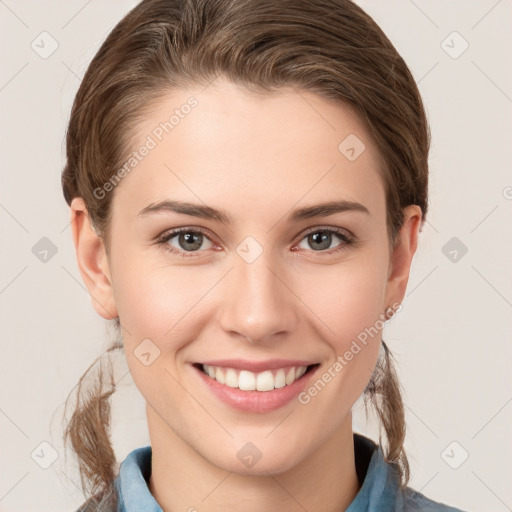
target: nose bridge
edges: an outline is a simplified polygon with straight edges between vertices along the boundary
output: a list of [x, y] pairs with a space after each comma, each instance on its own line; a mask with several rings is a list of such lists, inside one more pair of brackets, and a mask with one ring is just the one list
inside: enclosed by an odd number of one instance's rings
[[286, 282], [286, 276], [282, 275], [279, 264], [273, 259], [271, 250], [261, 250], [259, 255], [255, 256], [256, 247], [250, 245], [250, 240], [248, 247], [241, 243], [234, 260], [234, 268], [227, 280], [227, 287], [221, 319], [221, 326], [226, 332], [237, 333], [255, 343], [262, 342], [276, 334], [290, 332], [294, 329], [296, 319], [293, 294], [282, 281]]

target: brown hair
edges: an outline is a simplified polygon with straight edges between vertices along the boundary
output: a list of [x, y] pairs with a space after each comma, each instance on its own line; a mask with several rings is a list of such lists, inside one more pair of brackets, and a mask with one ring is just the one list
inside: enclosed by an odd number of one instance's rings
[[[386, 193], [387, 227], [390, 241], [394, 242], [403, 221], [403, 207], [419, 204], [425, 220], [428, 197], [428, 159], [430, 132], [420, 94], [411, 72], [393, 45], [371, 17], [350, 0], [280, 0], [144, 0], [126, 15], [110, 33], [89, 66], [74, 101], [66, 139], [67, 161], [62, 174], [62, 187], [67, 204], [76, 196], [84, 198], [92, 224], [109, 251], [109, 225], [113, 192], [102, 197], [93, 192], [110, 180], [132, 150], [130, 136], [150, 105], [174, 89], [206, 85], [220, 75], [253, 91], [272, 93], [285, 86], [311, 91], [327, 100], [354, 108], [376, 143], [380, 152]], [[110, 396], [116, 390], [113, 378], [105, 391], [101, 365], [94, 375], [95, 384], [87, 396], [78, 386], [76, 407], [64, 435], [65, 440], [69, 438], [78, 457], [83, 490], [90, 494], [110, 488], [115, 475], [116, 460], [109, 436]], [[401, 391], [388, 348], [382, 340], [381, 353], [375, 371], [363, 395], [376, 409], [387, 438], [386, 460], [397, 464], [403, 487], [409, 482], [409, 466], [404, 449], [405, 421]], [[108, 351], [123, 348], [120, 337]], [[120, 322], [117, 317], [115, 321], [119, 333]], [[93, 363], [86, 373], [97, 366]]]

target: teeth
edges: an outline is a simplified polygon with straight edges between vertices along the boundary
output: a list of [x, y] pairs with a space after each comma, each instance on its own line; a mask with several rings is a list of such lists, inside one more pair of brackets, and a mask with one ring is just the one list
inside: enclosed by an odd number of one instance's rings
[[286, 385], [289, 385], [293, 383], [295, 379], [295, 368], [291, 368], [287, 374], [285, 379]]
[[289, 369], [279, 369], [275, 371], [268, 370], [257, 374], [246, 370], [242, 370], [238, 371], [232, 368], [225, 368], [203, 365], [203, 372], [220, 383], [230, 387], [246, 391], [256, 390], [261, 391], [270, 391], [290, 385], [304, 375], [307, 370], [307, 366], [293, 367]]
[[285, 386], [286, 384], [286, 378], [285, 373], [283, 369], [279, 369], [276, 374], [274, 380], [274, 384], [275, 388], [281, 388]]
[[238, 385], [239, 389], [244, 390], [256, 390], [256, 379], [255, 375], [251, 372], [244, 370], [240, 372], [238, 380]]
[[237, 388], [238, 386], [238, 377], [235, 370], [230, 368], [228, 368], [226, 372], [225, 381], [225, 385], [226, 385], [233, 388]]
[[265, 371], [258, 374], [256, 380], [256, 389], [259, 391], [270, 391], [274, 389], [274, 377], [271, 371]]
[[299, 378], [306, 372], [307, 368], [308, 367], [299, 367], [296, 372], [295, 379], [297, 380]]
[[215, 380], [222, 384], [225, 384], [225, 379], [223, 371], [219, 368], [216, 368], [215, 371]]

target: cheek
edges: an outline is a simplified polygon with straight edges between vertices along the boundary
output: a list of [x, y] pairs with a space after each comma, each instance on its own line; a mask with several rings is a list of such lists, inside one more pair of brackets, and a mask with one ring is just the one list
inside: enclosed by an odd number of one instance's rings
[[345, 346], [362, 331], [366, 328], [374, 325], [379, 316], [385, 309], [383, 303], [385, 296], [387, 269], [387, 263], [384, 259], [365, 255], [361, 255], [349, 261], [344, 262], [315, 271], [297, 281], [298, 291], [297, 295], [302, 299], [306, 307], [314, 313], [318, 319], [318, 325], [323, 324], [321, 331], [336, 349], [338, 353], [345, 350]]
[[179, 343], [184, 343], [186, 336], [182, 330], [184, 322], [178, 322], [185, 315], [184, 294], [180, 292], [181, 284], [177, 278], [180, 274], [174, 269], [161, 270], [152, 269], [144, 258], [126, 254], [115, 262], [115, 268], [113, 285], [116, 303], [121, 324], [126, 359], [131, 373], [140, 390], [146, 395], [151, 382], [165, 380], [165, 370], [169, 362], [164, 353], [173, 355], [180, 348]]
[[325, 429], [326, 433], [336, 428], [363, 392], [371, 377], [378, 359], [382, 329], [384, 327], [383, 318], [387, 270], [387, 259], [365, 257], [344, 266], [342, 264], [335, 273], [332, 268], [325, 276], [315, 276], [316, 287], [311, 286], [312, 281], [307, 280], [307, 303], [318, 316], [317, 326], [324, 336], [322, 341], [328, 346], [329, 358], [322, 369], [298, 398], [308, 412], [308, 421], [312, 428]]
[[[154, 267], [141, 257], [131, 257], [127, 255], [118, 264], [114, 286], [119, 316], [123, 329], [122, 333], [126, 359], [132, 377], [137, 387], [148, 403], [158, 410], [164, 412], [172, 404], [175, 412], [187, 400], [175, 379], [181, 379], [176, 370], [176, 359], [180, 353], [180, 349], [188, 343], [194, 334], [189, 330], [192, 315], [188, 315], [194, 303], [198, 301], [201, 290], [184, 278], [182, 269], [169, 267]], [[174, 397], [170, 402], [163, 398]]]
[[170, 265], [155, 264], [150, 256], [140, 255], [126, 255], [117, 261], [114, 285], [116, 302], [121, 320], [129, 333], [135, 333], [139, 336], [152, 337], [158, 339], [166, 335], [171, 338], [169, 330], [174, 334], [174, 327], [198, 299], [201, 292], [200, 281], [190, 279], [193, 275], [190, 267], [174, 267]]

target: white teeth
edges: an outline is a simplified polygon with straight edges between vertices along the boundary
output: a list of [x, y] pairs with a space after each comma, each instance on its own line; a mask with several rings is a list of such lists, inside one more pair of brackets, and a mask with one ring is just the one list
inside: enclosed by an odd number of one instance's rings
[[239, 389], [244, 390], [256, 390], [256, 379], [253, 373], [248, 371], [242, 370], [239, 375], [238, 384]]
[[225, 384], [225, 379], [223, 371], [219, 368], [217, 367], [215, 370], [215, 380], [222, 384]]
[[265, 371], [258, 374], [256, 381], [256, 389], [259, 391], [270, 391], [274, 389], [274, 377], [271, 371]]
[[274, 380], [275, 380], [274, 384], [275, 388], [281, 388], [285, 386], [286, 382], [285, 377], [286, 379], [285, 373], [283, 369], [279, 369], [276, 374]]
[[297, 380], [298, 379], [306, 372], [307, 368], [308, 367], [299, 367], [296, 371], [295, 379]]
[[295, 379], [295, 368], [291, 368], [287, 374], [286, 376], [286, 380], [285, 381], [287, 385], [290, 385]]
[[232, 368], [223, 368], [206, 365], [203, 365], [203, 370], [208, 376], [229, 387], [247, 391], [255, 390], [262, 391], [270, 391], [281, 388], [287, 385], [290, 385], [304, 375], [307, 370], [307, 366], [293, 367], [287, 371], [284, 369], [279, 369], [274, 373], [269, 370], [256, 374], [246, 370], [242, 370], [238, 371]]
[[233, 388], [237, 388], [238, 386], [238, 377], [235, 370], [230, 368], [228, 368], [226, 372], [225, 382], [225, 386], [226, 385]]

